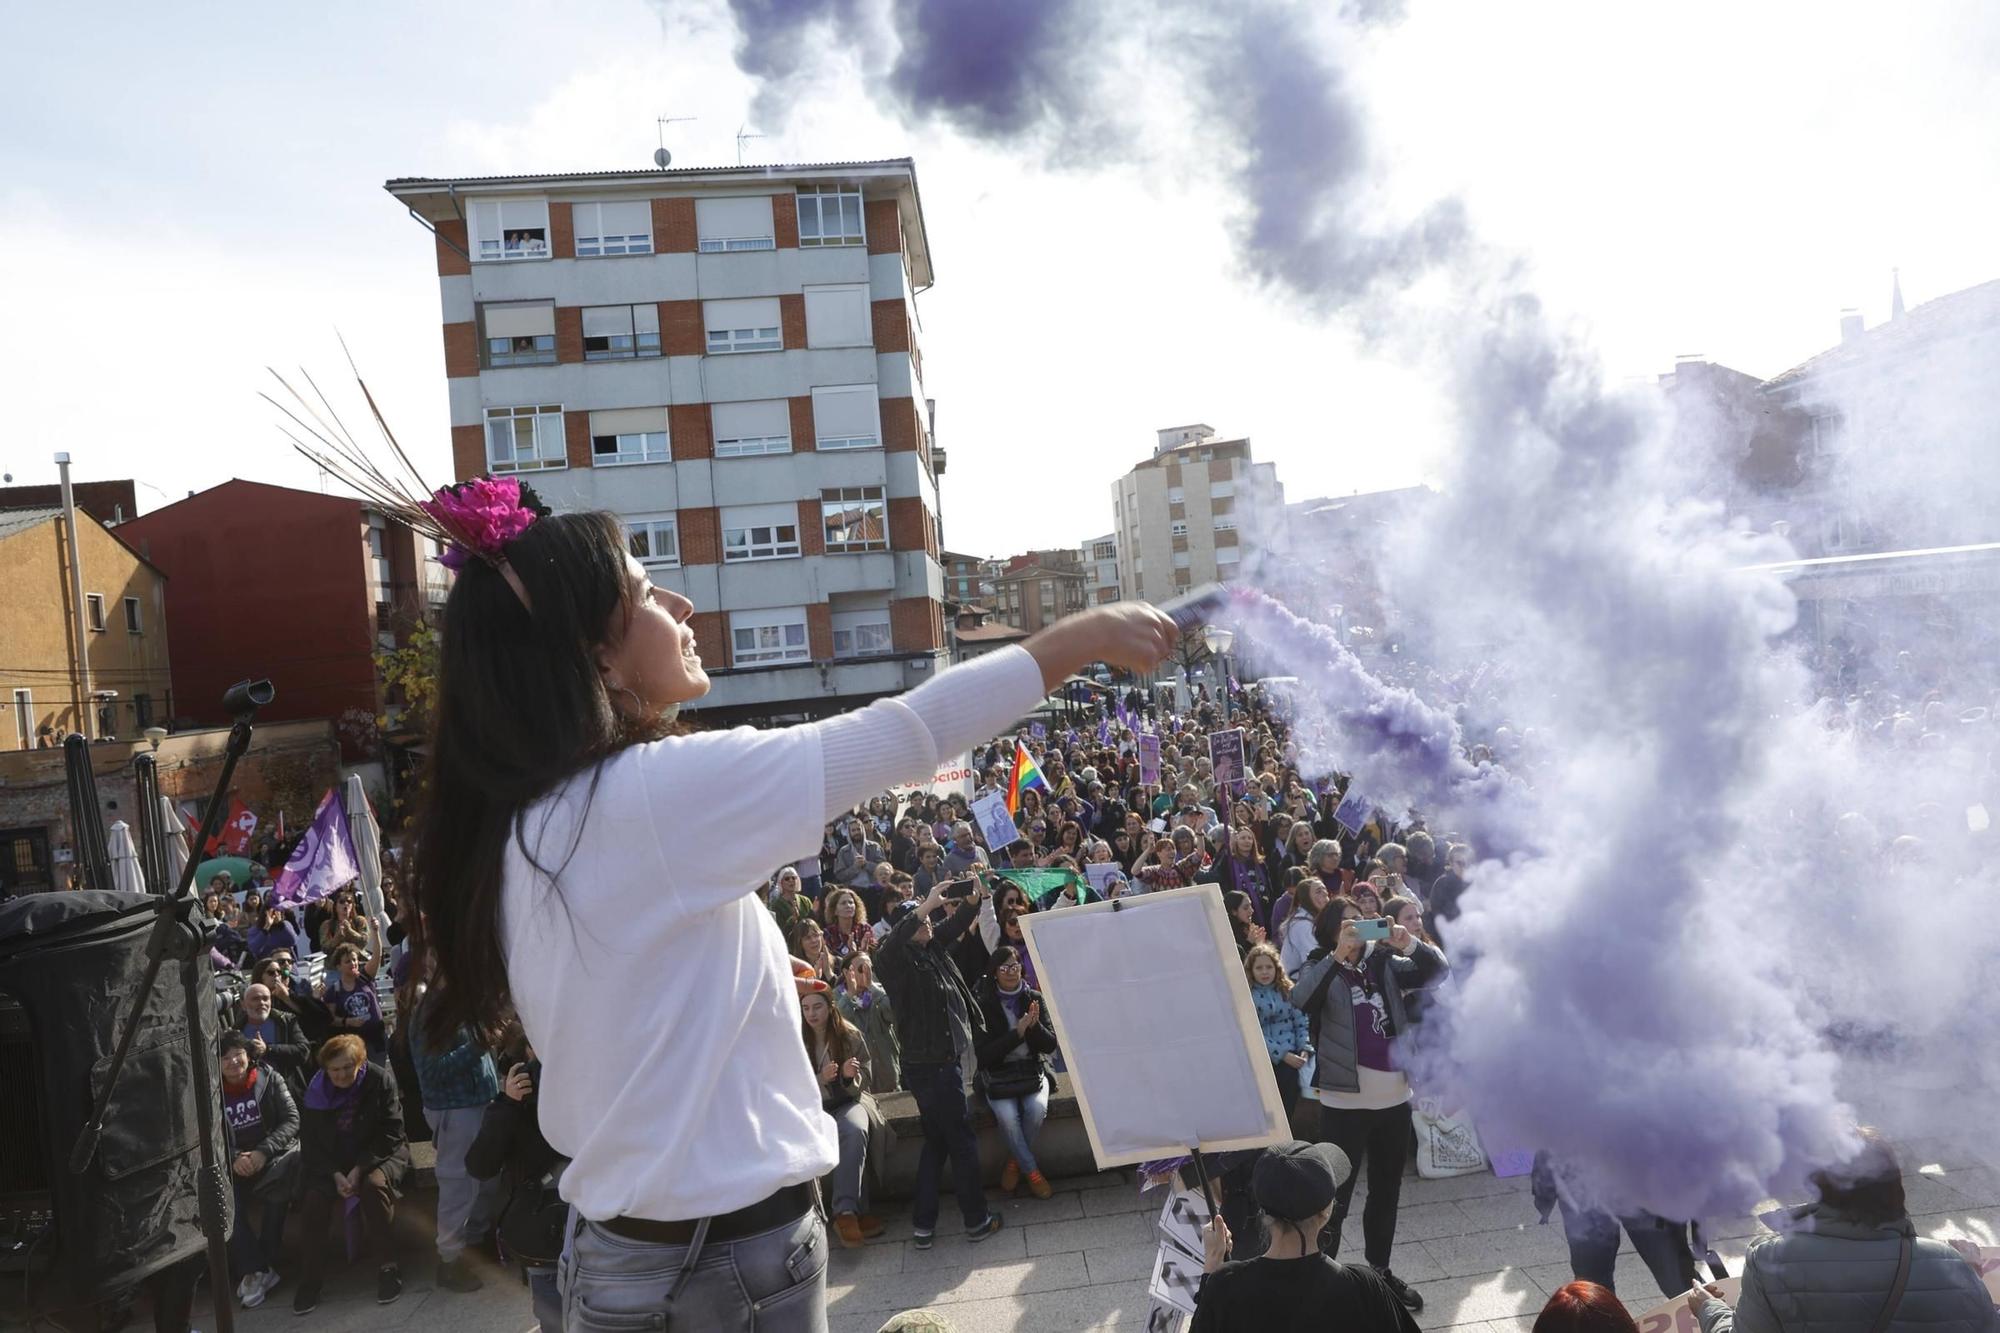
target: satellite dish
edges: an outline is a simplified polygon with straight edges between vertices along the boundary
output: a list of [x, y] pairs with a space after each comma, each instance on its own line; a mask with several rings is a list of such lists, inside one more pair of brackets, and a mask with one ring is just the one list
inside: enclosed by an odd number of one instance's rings
[[672, 159], [670, 151], [662, 147], [657, 149], [653, 157], [656, 167], [663, 169], [668, 167]]

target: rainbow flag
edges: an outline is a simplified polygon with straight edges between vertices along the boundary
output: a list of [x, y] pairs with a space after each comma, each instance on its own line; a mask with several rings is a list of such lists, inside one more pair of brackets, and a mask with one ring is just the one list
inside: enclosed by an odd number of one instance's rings
[[1045, 792], [1050, 789], [1041, 772], [1029, 754], [1024, 744], [1017, 740], [1007, 794], [1007, 804], [1010, 815], [1017, 815], [1021, 804], [1021, 794], [1031, 788], [1040, 788]]

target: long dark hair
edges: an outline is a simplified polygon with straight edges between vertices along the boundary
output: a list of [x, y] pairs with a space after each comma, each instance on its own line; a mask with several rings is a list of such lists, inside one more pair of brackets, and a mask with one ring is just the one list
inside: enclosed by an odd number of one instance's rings
[[505, 546], [505, 555], [532, 600], [532, 615], [498, 570], [474, 560], [460, 573], [446, 602], [429, 764], [415, 817], [405, 880], [414, 903], [412, 947], [419, 964], [427, 953], [434, 961], [423, 1024], [439, 1043], [464, 1026], [487, 1027], [512, 1010], [499, 928], [506, 840], [512, 835], [529, 861], [555, 882], [572, 848], [556, 849], [547, 865], [530, 848], [522, 818], [526, 807], [585, 770], [592, 771], [586, 813], [602, 760], [635, 741], [653, 738], [664, 729], [642, 729], [620, 716], [602, 679], [595, 649], [622, 628], [632, 609], [624, 533], [616, 517], [600, 511], [542, 517]]

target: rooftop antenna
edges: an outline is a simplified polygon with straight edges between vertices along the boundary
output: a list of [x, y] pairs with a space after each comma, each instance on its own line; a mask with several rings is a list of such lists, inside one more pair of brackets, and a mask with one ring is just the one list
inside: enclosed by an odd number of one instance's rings
[[744, 150], [746, 141], [768, 137], [761, 133], [747, 131], [747, 124], [739, 127], [736, 140], [739, 167], [743, 165]]
[[663, 116], [655, 118], [659, 137], [659, 145], [653, 157], [656, 167], [663, 170], [669, 166], [673, 156], [664, 144], [664, 127], [670, 123], [691, 122], [699, 119], [695, 117], [670, 117]]

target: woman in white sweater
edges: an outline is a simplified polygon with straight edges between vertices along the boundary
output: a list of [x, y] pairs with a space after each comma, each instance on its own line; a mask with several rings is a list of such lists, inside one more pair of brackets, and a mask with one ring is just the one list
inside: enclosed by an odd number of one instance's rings
[[559, 1271], [567, 1327], [633, 1326], [634, 1317], [670, 1314], [672, 1328], [784, 1330], [824, 1328], [825, 1239], [810, 1185], [836, 1163], [837, 1145], [801, 1044], [791, 963], [776, 925], [755, 895], [770, 866], [813, 854], [827, 820], [1000, 732], [1088, 661], [1148, 672], [1169, 652], [1177, 632], [1165, 614], [1135, 602], [1091, 609], [897, 697], [821, 722], [782, 729], [675, 734], [673, 715], [710, 688], [683, 596], [653, 587], [613, 515], [586, 512], [489, 524], [505, 537], [473, 551], [446, 604], [429, 801], [416, 822], [412, 871], [421, 939], [439, 967], [425, 1017], [444, 1031], [516, 1012], [543, 1063], [540, 1127], [569, 1162], [560, 1188], [572, 1207], [571, 1237]]

